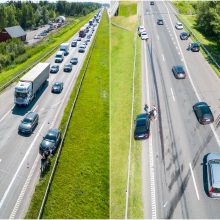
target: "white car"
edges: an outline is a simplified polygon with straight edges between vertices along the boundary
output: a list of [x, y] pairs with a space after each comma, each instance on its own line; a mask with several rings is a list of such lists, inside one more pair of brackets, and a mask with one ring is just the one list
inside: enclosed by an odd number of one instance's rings
[[143, 40], [147, 40], [149, 38], [147, 33], [148, 32], [144, 31], [141, 33], [141, 39]]
[[40, 35], [36, 35], [35, 34], [34, 39], [40, 39]]
[[146, 31], [144, 27], [145, 26], [139, 26], [138, 28], [138, 32], [139, 36], [140, 36], [142, 32]]
[[178, 22], [177, 22], [175, 26], [177, 28], [175, 29], [182, 30], [183, 28], [183, 27], [182, 23]]

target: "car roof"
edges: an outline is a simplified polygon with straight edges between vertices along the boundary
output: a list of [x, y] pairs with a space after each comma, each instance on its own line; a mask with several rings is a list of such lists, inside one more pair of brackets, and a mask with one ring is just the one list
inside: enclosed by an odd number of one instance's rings
[[30, 112], [26, 114], [28, 115], [25, 116], [25, 118], [32, 119], [38, 114], [35, 112]]
[[61, 55], [65, 53], [63, 51], [59, 51], [58, 50], [57, 55]]
[[177, 20], [176, 24], [181, 25], [182, 25], [182, 23], [178, 21]]
[[52, 64], [51, 67], [59, 67], [59, 65], [57, 64]]
[[213, 164], [212, 162], [210, 165], [212, 176], [213, 187], [216, 188], [220, 188], [220, 174], [219, 176], [220, 172], [220, 161], [216, 162], [216, 164], [213, 160]]
[[176, 71], [182, 71], [180, 72], [184, 71], [184, 70], [183, 66], [179, 65], [178, 65], [174, 66], [174, 67]]

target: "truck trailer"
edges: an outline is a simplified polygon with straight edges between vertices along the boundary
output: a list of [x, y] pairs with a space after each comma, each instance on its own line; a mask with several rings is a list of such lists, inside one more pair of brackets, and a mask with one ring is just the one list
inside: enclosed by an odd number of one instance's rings
[[63, 51], [65, 56], [69, 54], [69, 50], [70, 44], [68, 43], [63, 43], [61, 44], [60, 45], [60, 51]]
[[15, 105], [20, 106], [28, 106], [35, 97], [37, 93], [42, 87], [46, 82], [49, 77], [50, 67], [50, 63], [39, 63], [22, 77], [16, 86], [15, 89], [14, 97]]

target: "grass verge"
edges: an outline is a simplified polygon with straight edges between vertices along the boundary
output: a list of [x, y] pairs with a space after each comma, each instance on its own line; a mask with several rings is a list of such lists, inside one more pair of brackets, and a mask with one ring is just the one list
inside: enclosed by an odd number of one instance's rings
[[92, 12], [86, 16], [79, 18], [74, 21], [74, 24], [69, 24], [65, 26], [60, 30], [56, 33], [50, 35], [44, 39], [39, 43], [27, 48], [25, 54], [21, 55], [19, 59], [25, 60], [22, 64], [12, 65], [0, 73], [0, 86], [4, 84], [9, 81], [19, 73], [23, 71], [32, 65], [38, 60], [42, 57], [46, 55], [50, 50], [51, 52], [47, 57], [45, 57], [43, 61], [45, 61], [54, 51], [55, 50], [51, 51], [54, 48], [64, 41], [64, 42], [71, 38], [80, 28], [82, 26], [86, 23], [87, 23], [90, 18], [94, 16], [95, 12]]
[[[79, 97], [74, 110], [58, 165], [53, 181], [43, 214], [43, 218], [96, 218], [105, 219], [109, 218], [109, 27], [107, 15], [106, 12], [103, 16], [100, 26], [98, 30], [96, 43], [81, 90]], [[39, 210], [47, 182], [48, 182], [48, 175], [45, 178], [41, 179], [39, 184], [36, 188], [30, 208], [27, 214], [26, 218], [36, 218]], [[64, 114], [61, 125], [63, 127], [67, 120], [70, 109], [75, 96], [78, 85], [85, 67], [86, 60], [81, 71]]]
[[[134, 58], [134, 39], [137, 22], [137, 15], [132, 15], [135, 10], [137, 6], [136, 2], [120, 2], [119, 11], [121, 16], [113, 17], [111, 21], [132, 31], [127, 31], [112, 25], [111, 28], [111, 108], [111, 119], [110, 123], [111, 129], [111, 218], [118, 218], [123, 219], [125, 215], [126, 190], [128, 166], [128, 156], [130, 133], [131, 107], [132, 95], [132, 82]], [[129, 209], [128, 218], [143, 218], [142, 209], [141, 184], [141, 146], [140, 142], [132, 142], [131, 176], [130, 180]], [[141, 52], [139, 39], [137, 39], [137, 55], [135, 79], [135, 91], [134, 114], [135, 115], [140, 112], [141, 100]], [[130, 17], [126, 7], [133, 8], [130, 12]], [[125, 13], [124, 17], [122, 11], [121, 7]]]

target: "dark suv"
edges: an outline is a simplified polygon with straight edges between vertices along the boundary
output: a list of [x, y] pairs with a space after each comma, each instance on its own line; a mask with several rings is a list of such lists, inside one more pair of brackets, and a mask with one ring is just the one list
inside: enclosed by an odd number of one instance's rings
[[196, 43], [191, 43], [191, 51], [194, 52], [199, 52], [200, 50], [200, 46]]
[[164, 23], [162, 18], [158, 18], [157, 21], [158, 26], [159, 25], [163, 25]]
[[180, 79], [185, 79], [186, 75], [184, 68], [180, 65], [176, 65], [178, 66], [173, 66], [172, 69], [173, 73], [175, 77], [175, 78]]
[[43, 139], [40, 145], [40, 147], [39, 151], [41, 155], [46, 151], [48, 151], [52, 152], [52, 154], [54, 153], [56, 149], [59, 145], [61, 140], [61, 131], [57, 129], [50, 129], [46, 135]]
[[135, 122], [134, 139], [137, 140], [143, 140], [148, 138], [150, 133], [150, 120], [148, 115], [146, 114], [140, 114], [138, 115], [137, 116]]
[[38, 125], [39, 115], [37, 113], [33, 112], [29, 112], [21, 122], [18, 128], [18, 132], [21, 133], [27, 134], [31, 134], [36, 126]]

